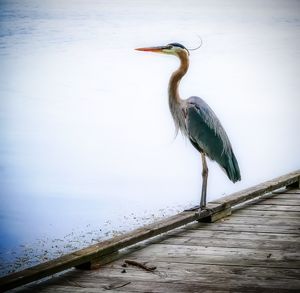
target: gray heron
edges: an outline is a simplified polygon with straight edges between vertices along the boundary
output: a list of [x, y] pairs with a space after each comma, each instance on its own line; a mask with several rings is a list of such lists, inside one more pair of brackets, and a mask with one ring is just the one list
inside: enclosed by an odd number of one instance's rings
[[230, 180], [235, 183], [241, 179], [240, 170], [229, 139], [224, 129], [216, 115], [204, 100], [197, 96], [193, 96], [187, 99], [181, 99], [178, 89], [182, 77], [187, 73], [189, 66], [189, 50], [179, 43], [171, 43], [165, 46], [138, 48], [135, 50], [153, 52], [174, 55], [180, 59], [180, 65], [178, 69], [173, 72], [169, 81], [168, 91], [169, 99], [169, 108], [175, 124], [176, 129], [176, 133], [180, 130], [184, 136], [188, 138], [193, 146], [200, 152], [202, 163], [202, 190], [199, 211], [206, 209], [206, 201], [208, 170], [206, 157], [218, 163], [220, 167], [224, 170]]

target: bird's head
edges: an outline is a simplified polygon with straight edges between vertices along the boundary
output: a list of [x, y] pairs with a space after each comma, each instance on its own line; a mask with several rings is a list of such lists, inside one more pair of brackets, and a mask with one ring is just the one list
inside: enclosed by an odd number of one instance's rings
[[137, 48], [134, 50], [142, 51], [146, 51], [159, 53], [173, 55], [180, 56], [178, 55], [184, 54], [188, 56], [189, 54], [189, 53], [188, 49], [183, 46], [182, 44], [178, 43], [170, 43], [170, 44], [163, 46], [151, 47]]

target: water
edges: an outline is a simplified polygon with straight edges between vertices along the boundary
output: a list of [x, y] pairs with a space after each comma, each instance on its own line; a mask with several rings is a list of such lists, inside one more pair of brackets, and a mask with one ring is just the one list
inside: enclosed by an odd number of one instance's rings
[[174, 140], [174, 129], [167, 103], [167, 85], [170, 74], [179, 65], [175, 57], [143, 53], [132, 50], [136, 47], [167, 44], [176, 40], [191, 48], [199, 44], [198, 34], [203, 40], [202, 49], [191, 53], [191, 67], [180, 88], [182, 97], [198, 95], [204, 98], [218, 115], [230, 138], [240, 165], [243, 181], [233, 185], [216, 164], [209, 161], [210, 173], [208, 191], [208, 201], [300, 168], [300, 141], [297, 129], [300, 124], [299, 112], [300, 34], [299, 1], [172, 1], [172, 5], [167, 1], [57, 1], [2, 1], [0, 3], [0, 140], [0, 194], [1, 198], [0, 215], [0, 270], [2, 274], [43, 261], [171, 214], [198, 203], [201, 185], [201, 157], [180, 135]]

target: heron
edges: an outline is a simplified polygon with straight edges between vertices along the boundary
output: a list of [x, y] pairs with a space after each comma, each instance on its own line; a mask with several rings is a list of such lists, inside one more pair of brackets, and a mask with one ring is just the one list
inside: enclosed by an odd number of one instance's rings
[[206, 102], [201, 97], [193, 96], [183, 100], [180, 96], [178, 88], [181, 80], [187, 72], [189, 67], [189, 57], [190, 53], [188, 49], [179, 43], [172, 43], [162, 46], [135, 48], [140, 51], [152, 52], [173, 55], [179, 58], [180, 62], [179, 68], [171, 75], [168, 86], [169, 108], [175, 124], [176, 134], [180, 131], [183, 135], [187, 137], [195, 148], [201, 154], [202, 168], [202, 185], [199, 211], [207, 209], [206, 204], [207, 186], [208, 174], [207, 157], [213, 161], [216, 161], [225, 172], [230, 180], [234, 183], [242, 179], [241, 177], [238, 163], [233, 151], [230, 141], [220, 121], [216, 115]]

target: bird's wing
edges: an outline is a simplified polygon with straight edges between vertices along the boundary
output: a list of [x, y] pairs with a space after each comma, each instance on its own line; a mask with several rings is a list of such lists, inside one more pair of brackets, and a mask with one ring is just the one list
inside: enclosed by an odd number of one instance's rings
[[199, 97], [191, 97], [186, 102], [186, 125], [189, 138], [195, 148], [203, 152], [211, 159], [216, 161], [226, 172], [229, 178], [234, 182], [240, 180], [240, 173], [237, 161], [234, 154], [229, 140], [227, 135], [218, 118], [209, 106]]

